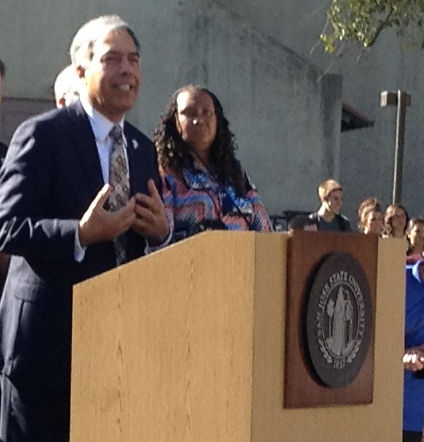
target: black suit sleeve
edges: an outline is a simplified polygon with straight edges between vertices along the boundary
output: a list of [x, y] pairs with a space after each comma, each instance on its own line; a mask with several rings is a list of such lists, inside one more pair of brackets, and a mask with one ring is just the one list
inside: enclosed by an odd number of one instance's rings
[[[56, 201], [52, 198], [54, 182], [53, 177], [53, 152], [57, 143], [54, 130], [34, 119], [26, 122], [18, 128], [11, 142], [6, 160], [0, 172], [0, 250], [6, 253], [44, 261], [74, 260], [74, 246], [76, 231], [78, 227], [78, 220], [72, 219], [61, 219], [51, 215], [59, 213], [60, 201]], [[66, 192], [72, 192], [72, 189], [63, 189], [62, 196], [66, 199]]]

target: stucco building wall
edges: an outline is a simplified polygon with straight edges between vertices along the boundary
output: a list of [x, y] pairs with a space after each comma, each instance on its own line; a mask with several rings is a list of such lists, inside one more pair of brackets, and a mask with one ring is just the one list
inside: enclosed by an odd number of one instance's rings
[[[259, 5], [251, 0], [197, 0], [163, 0], [159, 2], [127, 0], [94, 0], [88, 3], [78, 0], [71, 3], [48, 0], [3, 0], [0, 6], [0, 55], [9, 67], [5, 91], [7, 97], [42, 99], [51, 98], [51, 84], [58, 71], [68, 62], [67, 51], [75, 30], [88, 19], [106, 13], [116, 13], [127, 19], [135, 29], [142, 43], [143, 82], [139, 102], [128, 117], [151, 136], [170, 94], [178, 87], [189, 82], [199, 83], [211, 88], [222, 101], [239, 145], [239, 156], [248, 169], [271, 213], [279, 213], [286, 209], [314, 209], [317, 204], [315, 187], [322, 179], [332, 176], [340, 179], [346, 186], [345, 211], [353, 218], [358, 201], [374, 194], [386, 203], [390, 201], [393, 152], [395, 109], [380, 109], [378, 97], [381, 90], [405, 89], [412, 94], [413, 105], [408, 109], [405, 163], [404, 202], [413, 214], [421, 211], [415, 189], [423, 185], [421, 175], [423, 134], [420, 129], [423, 89], [420, 84], [420, 74], [423, 70], [424, 56], [419, 52], [402, 52], [398, 40], [390, 33], [385, 33], [379, 43], [357, 63], [357, 52], [351, 51], [334, 62], [319, 47], [310, 54], [325, 21], [326, 2], [317, 6], [313, 0], [290, 2], [267, 0]], [[375, 127], [340, 134], [341, 101], [346, 101], [375, 121]]]
[[402, 201], [411, 213], [417, 215], [424, 215], [424, 208], [419, 190], [424, 187], [424, 179], [421, 171], [424, 163], [424, 134], [422, 130], [424, 110], [424, 52], [403, 40], [399, 40], [392, 30], [385, 30], [377, 41], [376, 45], [366, 51], [362, 51], [357, 47], [346, 45], [339, 56], [325, 54], [321, 44], [317, 44], [319, 35], [322, 31], [326, 22], [326, 11], [331, 1], [298, 0], [292, 1], [267, 0], [258, 7], [258, 3], [250, 0], [216, 0], [222, 7], [235, 13], [252, 26], [265, 32], [292, 49], [319, 68], [326, 72], [342, 75], [343, 79], [342, 99], [375, 121], [375, 127], [345, 132], [340, 137], [340, 163], [337, 176], [345, 185], [345, 210], [353, 219], [356, 215], [356, 207], [361, 200], [369, 196], [377, 196], [387, 205], [391, 200], [394, 153], [395, 121], [395, 108], [381, 108], [379, 104], [379, 93], [385, 90], [393, 91], [402, 90], [407, 91], [412, 97], [412, 106], [407, 109], [403, 186]]

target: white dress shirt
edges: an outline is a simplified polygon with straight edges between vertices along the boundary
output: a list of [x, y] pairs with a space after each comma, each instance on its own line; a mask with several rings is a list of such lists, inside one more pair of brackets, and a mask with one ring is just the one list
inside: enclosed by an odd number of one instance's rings
[[[111, 130], [116, 123], [113, 123], [95, 109], [89, 102], [86, 97], [82, 96], [81, 99], [81, 103], [88, 117], [95, 139], [99, 156], [104, 183], [109, 182], [109, 171], [110, 159], [112, 148], [112, 140], [109, 134]], [[129, 170], [128, 166], [127, 143], [124, 132], [124, 117], [118, 124], [122, 130], [124, 145], [124, 153], [127, 166], [127, 171]]]
[[[127, 148], [127, 141], [124, 132], [124, 116], [119, 123], [114, 123], [112, 122], [94, 108], [88, 100], [86, 96], [82, 95], [80, 97], [81, 104], [87, 115], [94, 135], [99, 157], [104, 183], [109, 182], [109, 167], [112, 148], [112, 138], [108, 135], [115, 124], [119, 124], [122, 130], [124, 146], [124, 153], [127, 166], [127, 171], [129, 171]], [[75, 248], [74, 257], [77, 262], [81, 262], [85, 255], [86, 247], [82, 247], [79, 238], [78, 231], [77, 229], [75, 241]], [[163, 243], [157, 246], [150, 246], [148, 240], [146, 239], [145, 255], [161, 248], [168, 244], [171, 240], [172, 236], [172, 229], [171, 223], [168, 236]], [[168, 218], [168, 222], [170, 223], [169, 217]]]

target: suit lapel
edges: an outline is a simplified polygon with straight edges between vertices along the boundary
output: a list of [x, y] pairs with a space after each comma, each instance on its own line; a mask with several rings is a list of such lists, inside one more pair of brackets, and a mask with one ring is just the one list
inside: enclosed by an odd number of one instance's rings
[[[74, 138], [74, 145], [81, 164], [82, 178], [86, 181], [89, 192], [94, 196], [101, 189], [104, 183], [97, 147], [92, 129], [87, 116], [79, 101], [72, 104], [67, 108], [71, 119], [71, 127]], [[147, 182], [149, 178], [153, 178], [152, 173], [151, 154], [148, 150], [151, 145], [146, 145], [145, 141], [140, 138], [130, 125], [125, 122], [124, 127], [124, 131], [127, 142], [127, 151], [129, 168], [131, 195], [139, 192], [148, 193]]]
[[79, 101], [67, 107], [72, 121], [72, 130], [74, 138], [74, 145], [77, 153], [80, 159], [82, 175], [87, 182], [88, 188], [91, 193], [96, 194], [102, 187], [104, 183], [96, 144], [93, 132], [87, 116]]
[[130, 179], [131, 195], [141, 192], [142, 193], [148, 193], [147, 182], [151, 174], [146, 161], [148, 157], [143, 152], [145, 148], [144, 143], [140, 141], [129, 125], [125, 122], [124, 131], [127, 142], [127, 152], [128, 158]]

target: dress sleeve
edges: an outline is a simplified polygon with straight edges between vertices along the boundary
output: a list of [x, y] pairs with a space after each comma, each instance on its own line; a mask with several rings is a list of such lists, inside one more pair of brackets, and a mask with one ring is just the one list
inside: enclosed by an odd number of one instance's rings
[[255, 185], [251, 181], [249, 176], [246, 171], [243, 170], [243, 173], [246, 184], [247, 190], [247, 194], [246, 198], [251, 202], [253, 211], [253, 216], [252, 220], [250, 224], [250, 229], [261, 232], [271, 232], [274, 230], [266, 209], [260, 198], [257, 190]]

